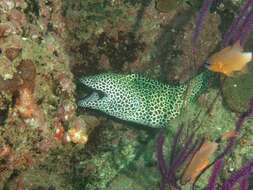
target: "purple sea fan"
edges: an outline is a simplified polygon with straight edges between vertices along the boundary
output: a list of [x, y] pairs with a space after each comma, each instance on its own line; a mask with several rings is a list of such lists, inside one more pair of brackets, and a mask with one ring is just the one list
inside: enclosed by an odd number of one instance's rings
[[253, 173], [253, 161], [251, 161], [251, 162], [234, 173], [233, 173], [231, 177], [224, 182], [221, 188], [221, 190], [231, 190], [236, 183], [240, 182], [240, 180], [244, 180], [246, 178], [252, 173]]
[[236, 41], [240, 40], [242, 47], [243, 47], [247, 39], [249, 34], [251, 31], [253, 23], [252, 21], [253, 11], [252, 13], [253, 7], [253, 0], [247, 0], [241, 7], [238, 15], [234, 20], [231, 25], [227, 32], [225, 33], [223, 42], [223, 46], [225, 47], [229, 45], [234, 44]]
[[216, 186], [217, 179], [219, 176], [219, 174], [222, 169], [224, 160], [222, 159], [224, 158], [220, 159], [216, 161], [214, 166], [213, 169], [211, 177], [209, 178], [209, 182], [207, 187], [206, 190], [215, 190]]
[[167, 172], [167, 168], [166, 163], [164, 159], [163, 149], [164, 143], [164, 135], [163, 130], [161, 130], [158, 137], [157, 142], [157, 155], [158, 165], [160, 172], [164, 178]]
[[197, 41], [197, 39], [200, 33], [202, 28], [203, 28], [204, 22], [207, 15], [211, 6], [214, 1], [215, 0], [204, 0], [203, 4], [197, 16], [196, 22], [196, 26], [194, 31], [193, 34], [192, 38], [193, 46], [195, 46]]
[[[253, 161], [247, 165], [243, 167], [238, 171], [233, 174], [232, 175], [230, 178], [223, 183], [222, 188], [221, 190], [228, 190], [232, 189], [233, 185], [243, 179], [248, 177], [253, 171]], [[252, 97], [249, 103], [249, 109], [241, 115], [236, 123], [235, 131], [240, 132], [241, 128], [242, 127], [244, 122], [253, 114], [253, 97]], [[231, 138], [226, 148], [220, 157], [221, 157], [222, 160], [224, 156], [231, 152], [232, 149], [236, 141], [236, 138]]]
[[182, 135], [183, 127], [181, 126], [178, 130], [174, 138], [173, 139], [171, 150], [170, 160], [169, 160], [168, 164], [166, 163], [163, 151], [164, 143], [164, 134], [163, 130], [161, 130], [158, 136], [157, 141], [157, 150], [156, 148], [157, 154], [156, 153], [157, 158], [158, 166], [161, 176], [160, 190], [164, 190], [166, 185], [172, 186], [176, 188], [176, 189], [180, 189], [178, 182], [179, 178], [180, 178], [177, 174], [178, 169], [186, 162], [184, 161], [191, 159], [192, 155], [199, 149], [200, 145], [202, 145], [203, 141], [203, 139], [197, 140], [195, 140], [194, 135], [194, 133], [190, 134], [185, 140], [184, 146], [180, 147], [180, 148], [177, 152], [176, 150], [179, 143], [180, 136]]
[[248, 190], [249, 186], [248, 181], [248, 177], [243, 178], [240, 182], [240, 190]]
[[235, 36], [233, 40], [234, 42], [239, 41], [240, 41], [241, 46], [244, 47], [245, 44], [252, 30], [253, 22], [253, 9], [252, 7], [246, 18], [241, 28], [240, 27], [240, 31], [238, 31], [236, 36]]

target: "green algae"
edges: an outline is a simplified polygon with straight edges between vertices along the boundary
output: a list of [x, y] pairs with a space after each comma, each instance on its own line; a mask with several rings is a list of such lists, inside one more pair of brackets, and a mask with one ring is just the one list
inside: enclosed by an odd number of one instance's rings
[[[97, 148], [98, 152], [92, 156], [89, 160], [85, 161], [85, 167], [94, 168], [94, 172], [87, 176], [84, 185], [85, 189], [90, 190], [94, 190], [98, 189], [105, 190], [112, 181], [117, 176], [121, 173], [127, 170], [128, 166], [129, 168], [135, 159], [136, 161], [136, 157], [143, 146], [143, 142], [137, 140], [141, 138], [146, 142], [149, 136], [144, 132], [139, 132], [135, 129], [129, 129], [117, 123], [113, 123], [113, 127], [107, 124], [105, 129], [100, 129], [100, 132], [96, 135], [106, 137], [99, 140], [104, 142], [104, 144], [99, 144]], [[112, 130], [115, 133], [111, 133]], [[126, 136], [129, 138], [124, 138]]]
[[163, 12], [167, 12], [173, 10], [178, 7], [178, 4], [179, 2], [175, 0], [157, 0], [156, 2], [156, 6], [155, 6], [158, 11]]

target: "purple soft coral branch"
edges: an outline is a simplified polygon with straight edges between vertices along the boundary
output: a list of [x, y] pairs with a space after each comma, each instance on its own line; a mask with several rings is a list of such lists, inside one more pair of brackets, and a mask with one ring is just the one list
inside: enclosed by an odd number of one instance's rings
[[165, 188], [166, 181], [165, 177], [167, 172], [167, 168], [166, 163], [164, 159], [163, 149], [164, 143], [164, 137], [163, 130], [161, 130], [157, 139], [157, 153], [158, 167], [161, 174], [160, 190], [164, 190]]
[[232, 38], [237, 35], [241, 31], [241, 27], [244, 22], [243, 21], [245, 16], [247, 19], [247, 9], [252, 8], [251, 5], [253, 4], [253, 0], [247, 0], [244, 4], [240, 9], [238, 16], [234, 20], [227, 32], [225, 33], [223, 42], [223, 46], [225, 47], [229, 45], [230, 45], [230, 43], [235, 43], [235, 41], [233, 41], [231, 42]]
[[221, 170], [223, 166], [223, 159], [223, 158], [216, 161], [212, 171], [212, 174], [210, 178], [209, 177], [209, 182], [207, 187], [206, 190], [215, 190], [217, 179]]
[[158, 137], [157, 142], [157, 154], [158, 166], [160, 171], [162, 175], [162, 177], [166, 177], [165, 176], [167, 172], [167, 168], [166, 163], [164, 159], [163, 149], [164, 141], [164, 137], [163, 130], [161, 130]]
[[248, 177], [243, 178], [240, 182], [240, 190], [248, 190], [249, 186], [248, 181]]
[[[192, 141], [188, 141], [188, 146], [184, 147], [183, 151], [179, 155], [177, 159], [177, 160], [178, 161], [173, 164], [175, 168], [177, 168], [183, 164], [192, 154], [198, 150], [203, 143], [203, 140], [199, 143], [198, 139], [197, 141], [196, 139], [195, 143], [192, 143]], [[189, 147], [190, 146], [192, 147]]]
[[205, 19], [212, 4], [214, 0], [204, 0], [204, 2], [197, 16], [196, 22], [196, 26], [192, 36], [193, 46], [195, 46], [197, 41], [197, 39], [203, 26], [204, 22]]
[[231, 177], [224, 182], [221, 188], [221, 190], [231, 190], [236, 183], [245, 178], [249, 176], [253, 171], [253, 161], [247, 164], [247, 165], [243, 167], [239, 170], [233, 174], [232, 175]]
[[233, 38], [233, 43], [239, 40], [242, 47], [244, 46], [248, 38], [251, 31], [252, 31], [253, 19], [253, 7], [247, 15], [245, 21], [244, 21], [242, 26], [241, 26], [239, 31], [236, 31], [236, 32]]
[[236, 124], [236, 131], [239, 132], [243, 124], [253, 113], [253, 97], [252, 97], [249, 103], [249, 109], [241, 115], [239, 119]]
[[199, 143], [199, 140], [194, 143], [192, 143], [192, 142], [194, 138], [194, 134], [191, 134], [187, 140], [186, 141], [185, 145], [182, 150], [178, 153], [176, 155], [176, 149], [175, 147], [178, 141], [178, 140], [183, 128], [181, 127], [180, 127], [175, 136], [172, 145], [173, 145], [171, 154], [175, 156], [171, 157], [171, 160], [169, 166], [167, 166], [167, 165], [164, 158], [163, 150], [164, 142], [164, 138], [163, 131], [161, 130], [158, 136], [157, 141], [157, 153], [158, 167], [161, 174], [160, 190], [164, 190], [166, 184], [170, 185], [178, 189], [180, 189], [179, 184], [178, 186], [176, 172], [177, 168], [181, 166], [190, 155], [192, 155], [195, 150], [196, 152], [196, 148]]
[[175, 162], [173, 162], [173, 167], [175, 168], [179, 166], [180, 166], [182, 161], [187, 154], [189, 146], [192, 144], [192, 139], [193, 141], [194, 134], [191, 134], [191, 135], [187, 140], [184, 147], [183, 147], [176, 157]]
[[[180, 152], [176, 157], [175, 161], [173, 162], [171, 166], [168, 170], [168, 175], [167, 173], [166, 178], [168, 182], [172, 182], [176, 180], [175, 173], [176, 173], [176, 169], [180, 167], [185, 161], [194, 151], [198, 142], [197, 140], [194, 144], [193, 144], [191, 148], [189, 148], [189, 146], [191, 143], [191, 141], [188, 141], [186, 144], [186, 145]], [[174, 184], [176, 184], [175, 182]]]
[[181, 125], [177, 132], [173, 140], [172, 148], [171, 152], [170, 161], [170, 167], [171, 167], [173, 162], [175, 158], [176, 147], [178, 142], [179, 137], [183, 129], [183, 125], [182, 127]]

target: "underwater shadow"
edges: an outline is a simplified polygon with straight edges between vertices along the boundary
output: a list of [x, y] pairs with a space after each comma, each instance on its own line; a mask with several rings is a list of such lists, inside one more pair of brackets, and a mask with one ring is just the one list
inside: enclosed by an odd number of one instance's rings
[[180, 31], [190, 20], [193, 15], [194, 17], [194, 10], [190, 9], [186, 9], [188, 10], [182, 10], [177, 13], [170, 22], [164, 27], [162, 32], [161, 32], [160, 36], [156, 42], [155, 41], [155, 46], [154, 50], [153, 55], [150, 62], [152, 63], [157, 62], [161, 65], [161, 73], [160, 80], [161, 80], [165, 81], [166, 79], [167, 72], [172, 65], [167, 65], [166, 62], [167, 58], [168, 58], [170, 53], [169, 48], [170, 50], [172, 45], [175, 41], [174, 35], [175, 37], [175, 35], [173, 31]]
[[143, 16], [145, 12], [146, 7], [148, 7], [152, 0], [144, 0], [143, 2], [142, 0], [141, 6], [137, 13], [136, 20], [132, 27], [132, 31], [130, 31], [134, 34], [136, 34], [139, 29], [141, 25], [142, 19], [143, 21]]

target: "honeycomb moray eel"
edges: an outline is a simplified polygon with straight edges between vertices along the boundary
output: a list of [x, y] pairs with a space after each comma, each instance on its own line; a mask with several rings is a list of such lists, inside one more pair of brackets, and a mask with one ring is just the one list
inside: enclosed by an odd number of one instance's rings
[[204, 71], [192, 79], [185, 83], [173, 86], [136, 74], [122, 75], [124, 74], [107, 73], [90, 76], [85, 76], [80, 78], [80, 83], [92, 89], [92, 93], [88, 96], [78, 101], [78, 107], [87, 108], [98, 110], [120, 119], [152, 127], [159, 128], [167, 126], [169, 121], [177, 117], [182, 109], [189, 103], [193, 102], [198, 96], [202, 92], [207, 88], [209, 79], [212, 74], [208, 71]]

